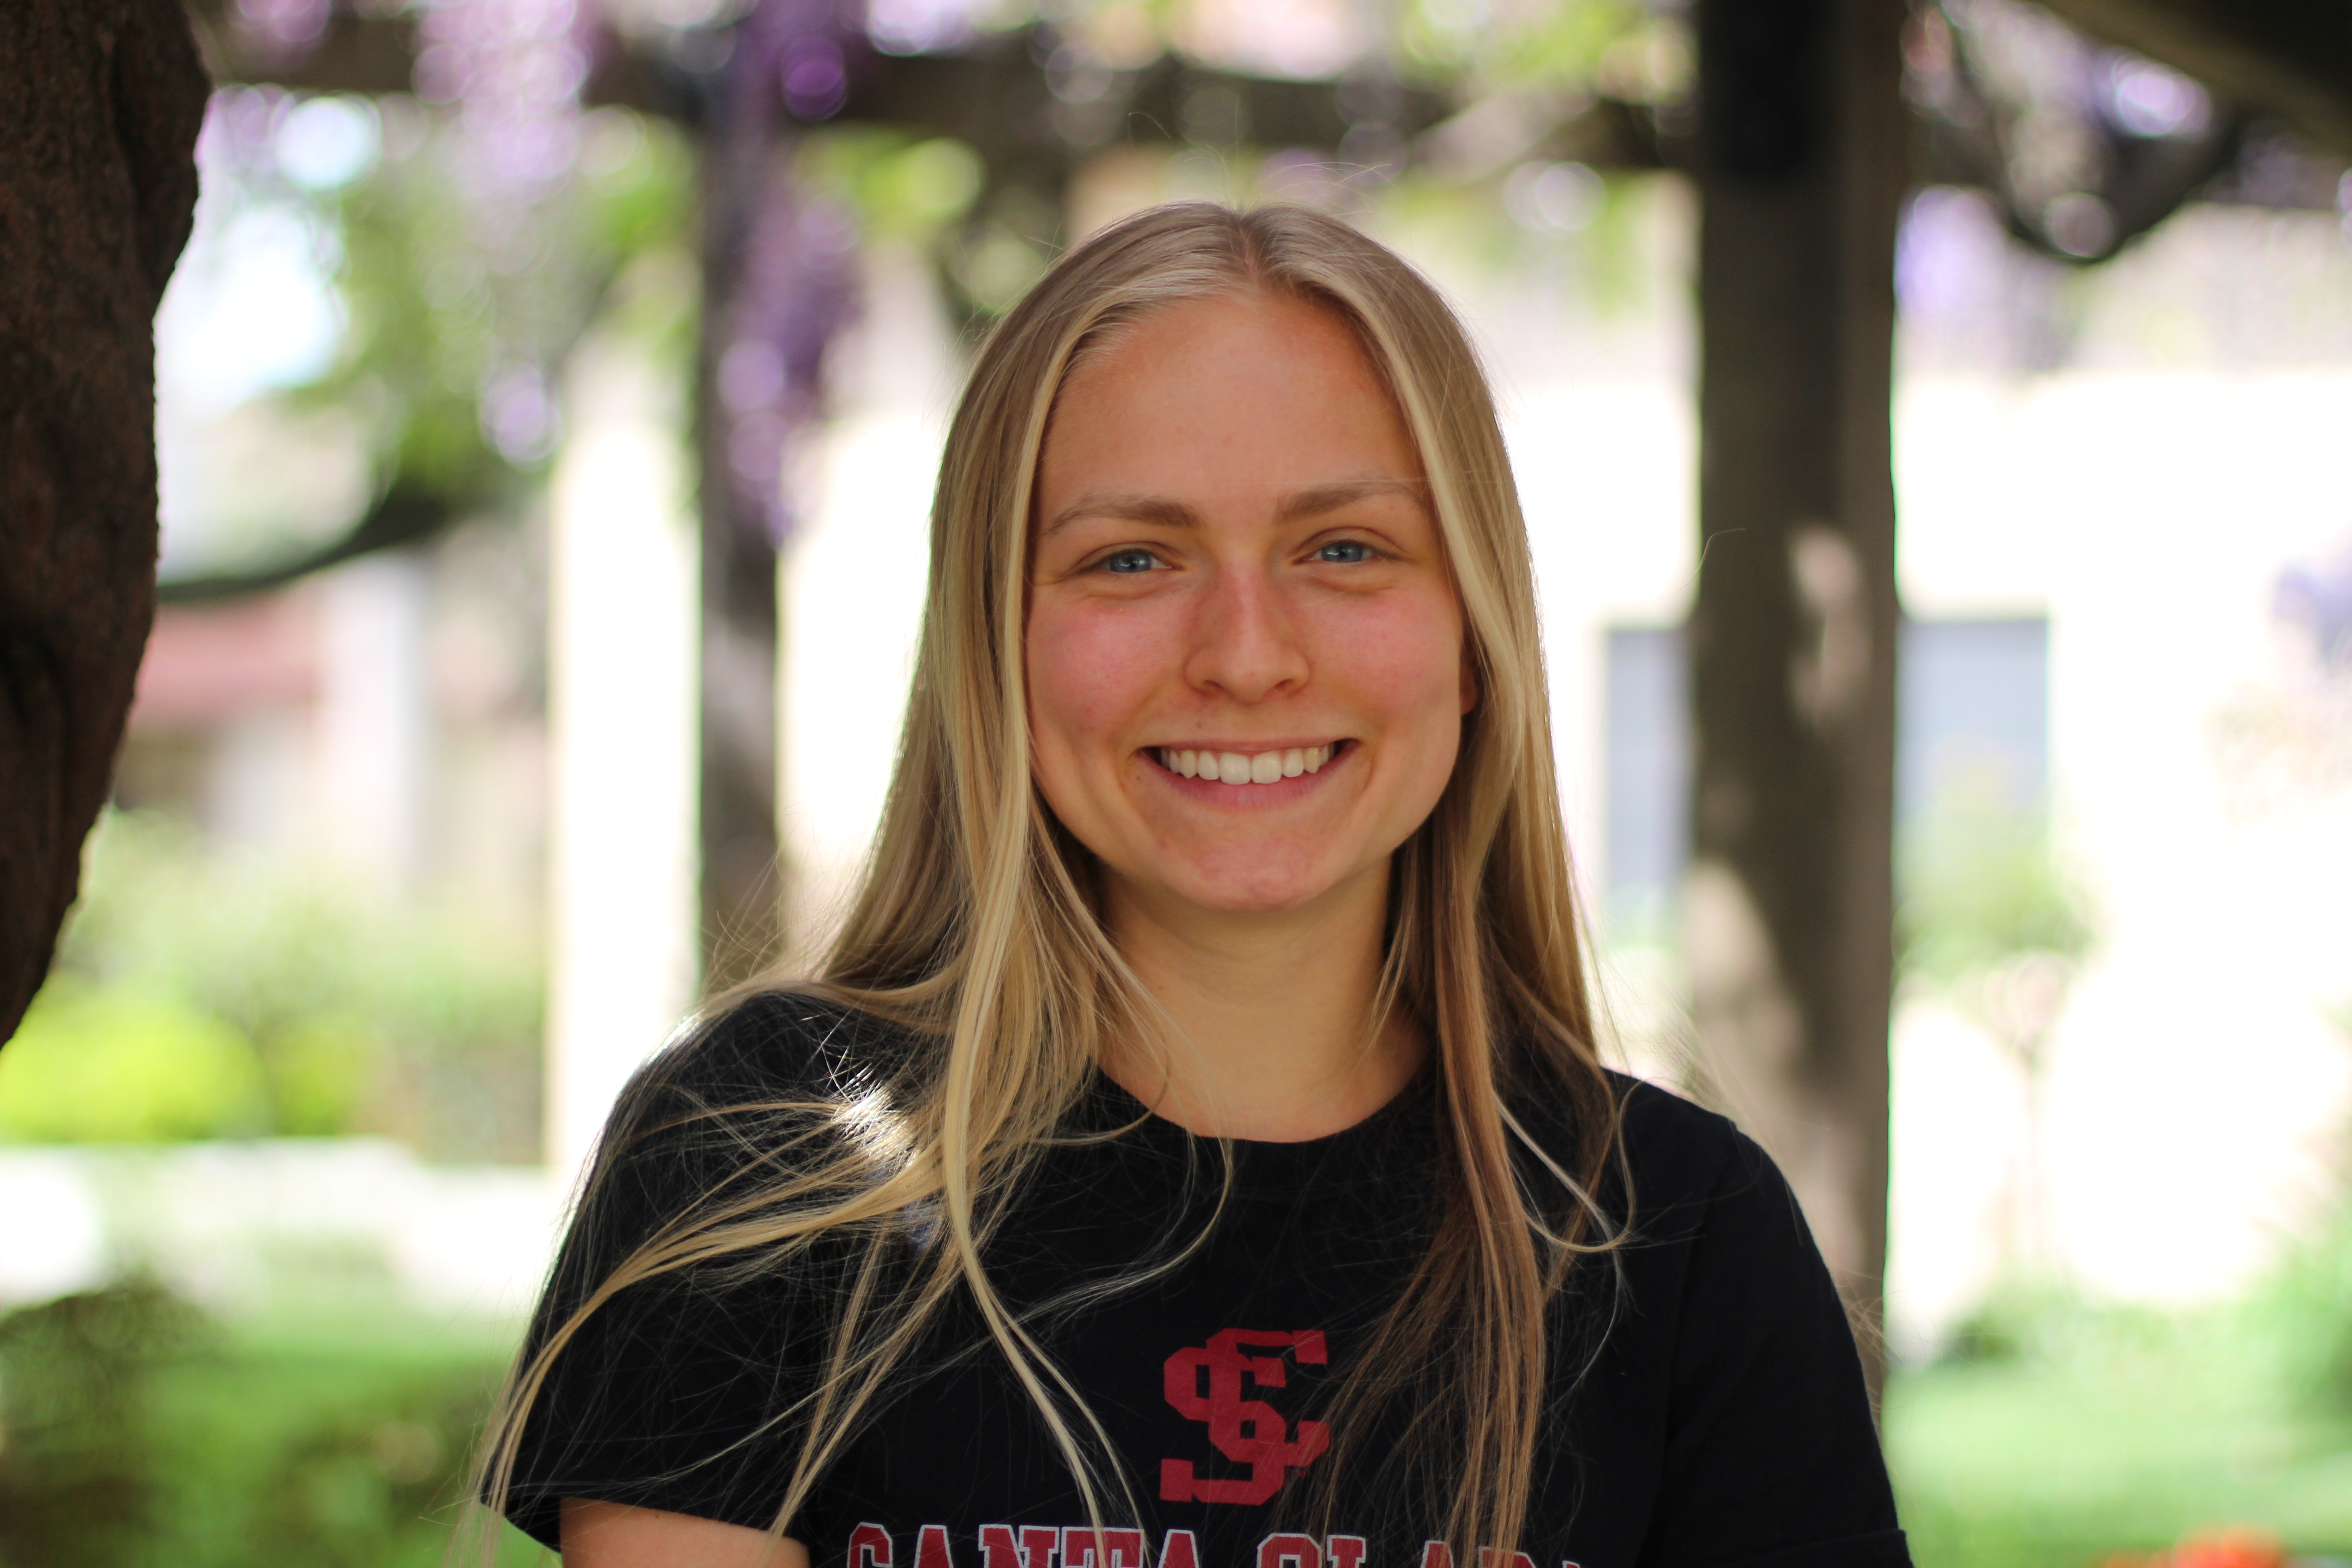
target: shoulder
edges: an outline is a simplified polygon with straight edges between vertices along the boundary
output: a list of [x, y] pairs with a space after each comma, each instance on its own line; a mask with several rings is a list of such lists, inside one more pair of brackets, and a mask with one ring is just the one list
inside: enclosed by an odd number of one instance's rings
[[[1623, 1224], [1639, 1250], [1719, 1244], [1729, 1231], [1738, 1233], [1742, 1241], [1778, 1250], [1811, 1251], [1811, 1239], [1790, 1187], [1766, 1152], [1726, 1117], [1648, 1081], [1610, 1069], [1602, 1074], [1608, 1100], [1614, 1110], [1613, 1142], [1602, 1163], [1599, 1197], [1604, 1208]], [[1513, 1109], [1541, 1152], [1566, 1165], [1571, 1151], [1591, 1148], [1591, 1127], [1578, 1127], [1560, 1106], [1515, 1103]]]
[[780, 991], [758, 994], [690, 1021], [630, 1079], [608, 1116], [576, 1217], [574, 1238], [593, 1237], [598, 1255], [640, 1242], [660, 1226], [702, 1206], [729, 1204], [764, 1174], [779, 1174], [784, 1163], [816, 1158], [844, 1124], [842, 1110], [888, 1089], [913, 1057], [912, 1038], [903, 1030], [818, 995]]
[[1620, 1108], [1620, 1133], [1625, 1160], [1634, 1179], [1661, 1197], [1704, 1196], [1777, 1178], [1768, 1155], [1727, 1117], [1706, 1109], [1659, 1085], [1612, 1070], [1607, 1074]]
[[1584, 1163], [1574, 1153], [1591, 1150], [1602, 1107], [1613, 1110], [1612, 1146], [1606, 1156], [1605, 1185], [1646, 1210], [1706, 1203], [1725, 1183], [1736, 1187], [1764, 1180], [1770, 1170], [1769, 1159], [1727, 1119], [1654, 1083], [1612, 1069], [1601, 1070], [1602, 1096], [1516, 1093], [1511, 1106], [1529, 1139], [1549, 1158], [1572, 1168]]
[[554, 1498], [583, 1495], [753, 1525], [771, 1519], [774, 1501], [753, 1472], [790, 1471], [789, 1424], [772, 1418], [823, 1364], [855, 1244], [845, 1232], [810, 1240], [796, 1221], [839, 1194], [822, 1181], [869, 1091], [906, 1053], [905, 1034], [819, 996], [768, 991], [695, 1017], [641, 1068], [617, 1100], [526, 1338], [521, 1365], [544, 1364], [544, 1382], [530, 1405], [507, 1505], [513, 1517], [544, 1542], [558, 1532]]
[[1685, 1339], [1744, 1342], [1757, 1335], [1783, 1336], [1810, 1344], [1807, 1355], [1843, 1366], [1855, 1355], [1843, 1306], [1797, 1196], [1769, 1154], [1727, 1118], [1652, 1085], [1619, 1079], [1622, 1110], [1619, 1179], [1612, 1184], [1626, 1226], [1622, 1262], [1627, 1279], [1654, 1310], [1672, 1298]]
[[610, 1159], [645, 1142], [694, 1144], [712, 1136], [730, 1142], [740, 1138], [745, 1118], [766, 1121], [851, 1103], [901, 1076], [914, 1051], [908, 1033], [821, 995], [782, 990], [758, 993], [689, 1020], [632, 1078], [614, 1104], [602, 1140], [601, 1157]]
[[1848, 1313], [1788, 1183], [1765, 1152], [1728, 1120], [1656, 1087], [1618, 1079], [1629, 1226], [1614, 1275], [1622, 1289], [1612, 1350], [1654, 1403], [1663, 1436], [1659, 1500], [1644, 1560], [1658, 1563], [1907, 1563]]
[[1626, 1208], [1635, 1234], [1649, 1242], [1722, 1240], [1726, 1229], [1742, 1234], [1747, 1242], [1811, 1253], [1812, 1242], [1793, 1192], [1768, 1153], [1727, 1117], [1701, 1107], [1659, 1086], [1612, 1072], [1610, 1076], [1621, 1107], [1622, 1180]]

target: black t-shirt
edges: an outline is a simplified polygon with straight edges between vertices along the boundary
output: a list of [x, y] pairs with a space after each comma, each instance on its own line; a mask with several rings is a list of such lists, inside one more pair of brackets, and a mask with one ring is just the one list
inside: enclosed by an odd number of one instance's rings
[[[987, 1257], [990, 1278], [1102, 1424], [1128, 1487], [1110, 1482], [1099, 1543], [1060, 1448], [965, 1303], [947, 1312], [878, 1413], [839, 1454], [789, 1530], [821, 1568], [1454, 1568], [1439, 1537], [1430, 1459], [1447, 1448], [1444, 1410], [1416, 1401], [1414, 1368], [1384, 1368], [1402, 1390], [1349, 1442], [1335, 1440], [1321, 1399], [1425, 1252], [1436, 1204], [1434, 1097], [1425, 1077], [1377, 1115], [1336, 1135], [1293, 1144], [1237, 1142], [1228, 1200], [1222, 1153], [1098, 1079], [1078, 1111], [1077, 1136], [1048, 1151], [1015, 1199]], [[1619, 1078], [1634, 1235], [1612, 1260], [1580, 1262], [1546, 1319], [1551, 1386], [1517, 1568], [1904, 1568], [1908, 1563], [1845, 1316], [1789, 1188], [1764, 1154], [1725, 1120], [1646, 1085]], [[786, 1268], [740, 1277], [695, 1270], [627, 1288], [593, 1315], [560, 1358], [527, 1426], [508, 1511], [525, 1531], [554, 1545], [561, 1497], [604, 1499], [767, 1529], [798, 1455], [802, 1427], [774, 1415], [813, 1391], [849, 1262], [822, 1247]], [[797, 1097], [871, 1095], [894, 1047], [886, 1030], [805, 997], [757, 1000], [645, 1069], [614, 1114], [608, 1158], [568, 1237], [531, 1342], [639, 1243], [729, 1177], [761, 1174], [785, 1124], [689, 1113]], [[1550, 1150], [1572, 1145], [1571, 1130], [1518, 1105], [1520, 1121]], [[937, 1240], [920, 1222], [902, 1227], [910, 1252]], [[1142, 1286], [1084, 1294], [1158, 1264]]]

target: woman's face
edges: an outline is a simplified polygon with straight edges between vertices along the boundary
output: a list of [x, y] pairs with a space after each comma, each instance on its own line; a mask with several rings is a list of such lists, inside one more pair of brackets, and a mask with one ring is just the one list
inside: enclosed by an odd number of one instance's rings
[[1045, 441], [1038, 481], [1025, 654], [1036, 780], [1055, 814], [1107, 866], [1116, 898], [1165, 907], [1251, 913], [1294, 910], [1384, 874], [1388, 857], [1433, 809], [1457, 758], [1461, 718], [1475, 700], [1458, 606], [1415, 450], [1397, 409], [1348, 326], [1328, 310], [1291, 299], [1250, 294], [1181, 304], [1150, 316], [1069, 376]]

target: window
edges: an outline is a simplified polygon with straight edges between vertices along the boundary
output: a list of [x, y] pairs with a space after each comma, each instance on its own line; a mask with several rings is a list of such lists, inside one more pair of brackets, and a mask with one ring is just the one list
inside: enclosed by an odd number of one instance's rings
[[[1901, 649], [1896, 777], [1897, 825], [1913, 822], [1949, 792], [1968, 790], [2007, 810], [2040, 810], [2048, 788], [2048, 623], [2045, 616], [1906, 621]], [[1683, 640], [1676, 627], [1612, 627], [1606, 646], [1605, 868], [1608, 924], [1622, 940], [1664, 937], [1688, 853], [1686, 801], [1691, 759]]]

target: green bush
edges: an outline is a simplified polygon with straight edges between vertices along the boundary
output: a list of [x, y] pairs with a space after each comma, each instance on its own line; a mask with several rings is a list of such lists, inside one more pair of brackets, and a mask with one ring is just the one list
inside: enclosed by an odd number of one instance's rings
[[2331, 1219], [2292, 1248], [2282, 1264], [2240, 1310], [2242, 1333], [2265, 1349], [2268, 1371], [2291, 1391], [2305, 1410], [2352, 1420], [2352, 1194], [2345, 1195]]
[[103, 988], [68, 974], [45, 987], [0, 1059], [0, 1138], [44, 1142], [164, 1141], [249, 1135], [266, 1130], [269, 1121], [269, 1088], [252, 1042], [232, 1026], [172, 994], [146, 994], [130, 987]]
[[1897, 923], [1900, 966], [1906, 975], [1942, 986], [2027, 952], [2078, 960], [2094, 944], [2095, 922], [2086, 894], [2061, 868], [2045, 816], [1958, 790], [1937, 799], [1923, 820], [1905, 831], [1900, 858], [1902, 897]]
[[[153, 1284], [137, 1282], [58, 1300], [0, 1318], [0, 1563], [14, 1568], [219, 1568], [297, 1563], [310, 1568], [437, 1568], [450, 1540], [470, 1456], [508, 1350], [498, 1338], [452, 1339], [444, 1324], [307, 1319], [299, 1329], [221, 1325]], [[499, 1562], [519, 1565], [540, 1556], [518, 1532], [507, 1531]]]
[[2352, 1422], [2314, 1407], [2281, 1357], [2276, 1324], [2244, 1303], [2178, 1311], [2097, 1305], [2052, 1291], [2036, 1299], [2019, 1291], [1991, 1305], [1937, 1366], [1897, 1373], [1889, 1384], [1883, 1431], [1915, 1560], [1925, 1568], [2092, 1568], [2122, 1553], [2158, 1553], [2190, 1533], [2239, 1525], [2278, 1538], [2296, 1558], [2342, 1557], [2352, 1551], [2352, 1491], [2341, 1484], [2352, 1459]]
[[152, 1406], [154, 1373], [160, 1363], [186, 1352], [202, 1337], [203, 1324], [193, 1310], [152, 1283], [136, 1282], [64, 1298], [0, 1317], [0, 1561], [17, 1568], [106, 1568], [140, 1560], [166, 1514]]
[[140, 814], [108, 813], [91, 839], [83, 896], [61, 942], [58, 964], [18, 1038], [0, 1054], [0, 1138], [72, 1141], [370, 1132], [399, 1137], [436, 1158], [535, 1159], [542, 978], [534, 931], [505, 930], [447, 900], [386, 900], [311, 860], [220, 846], [182, 825]]

